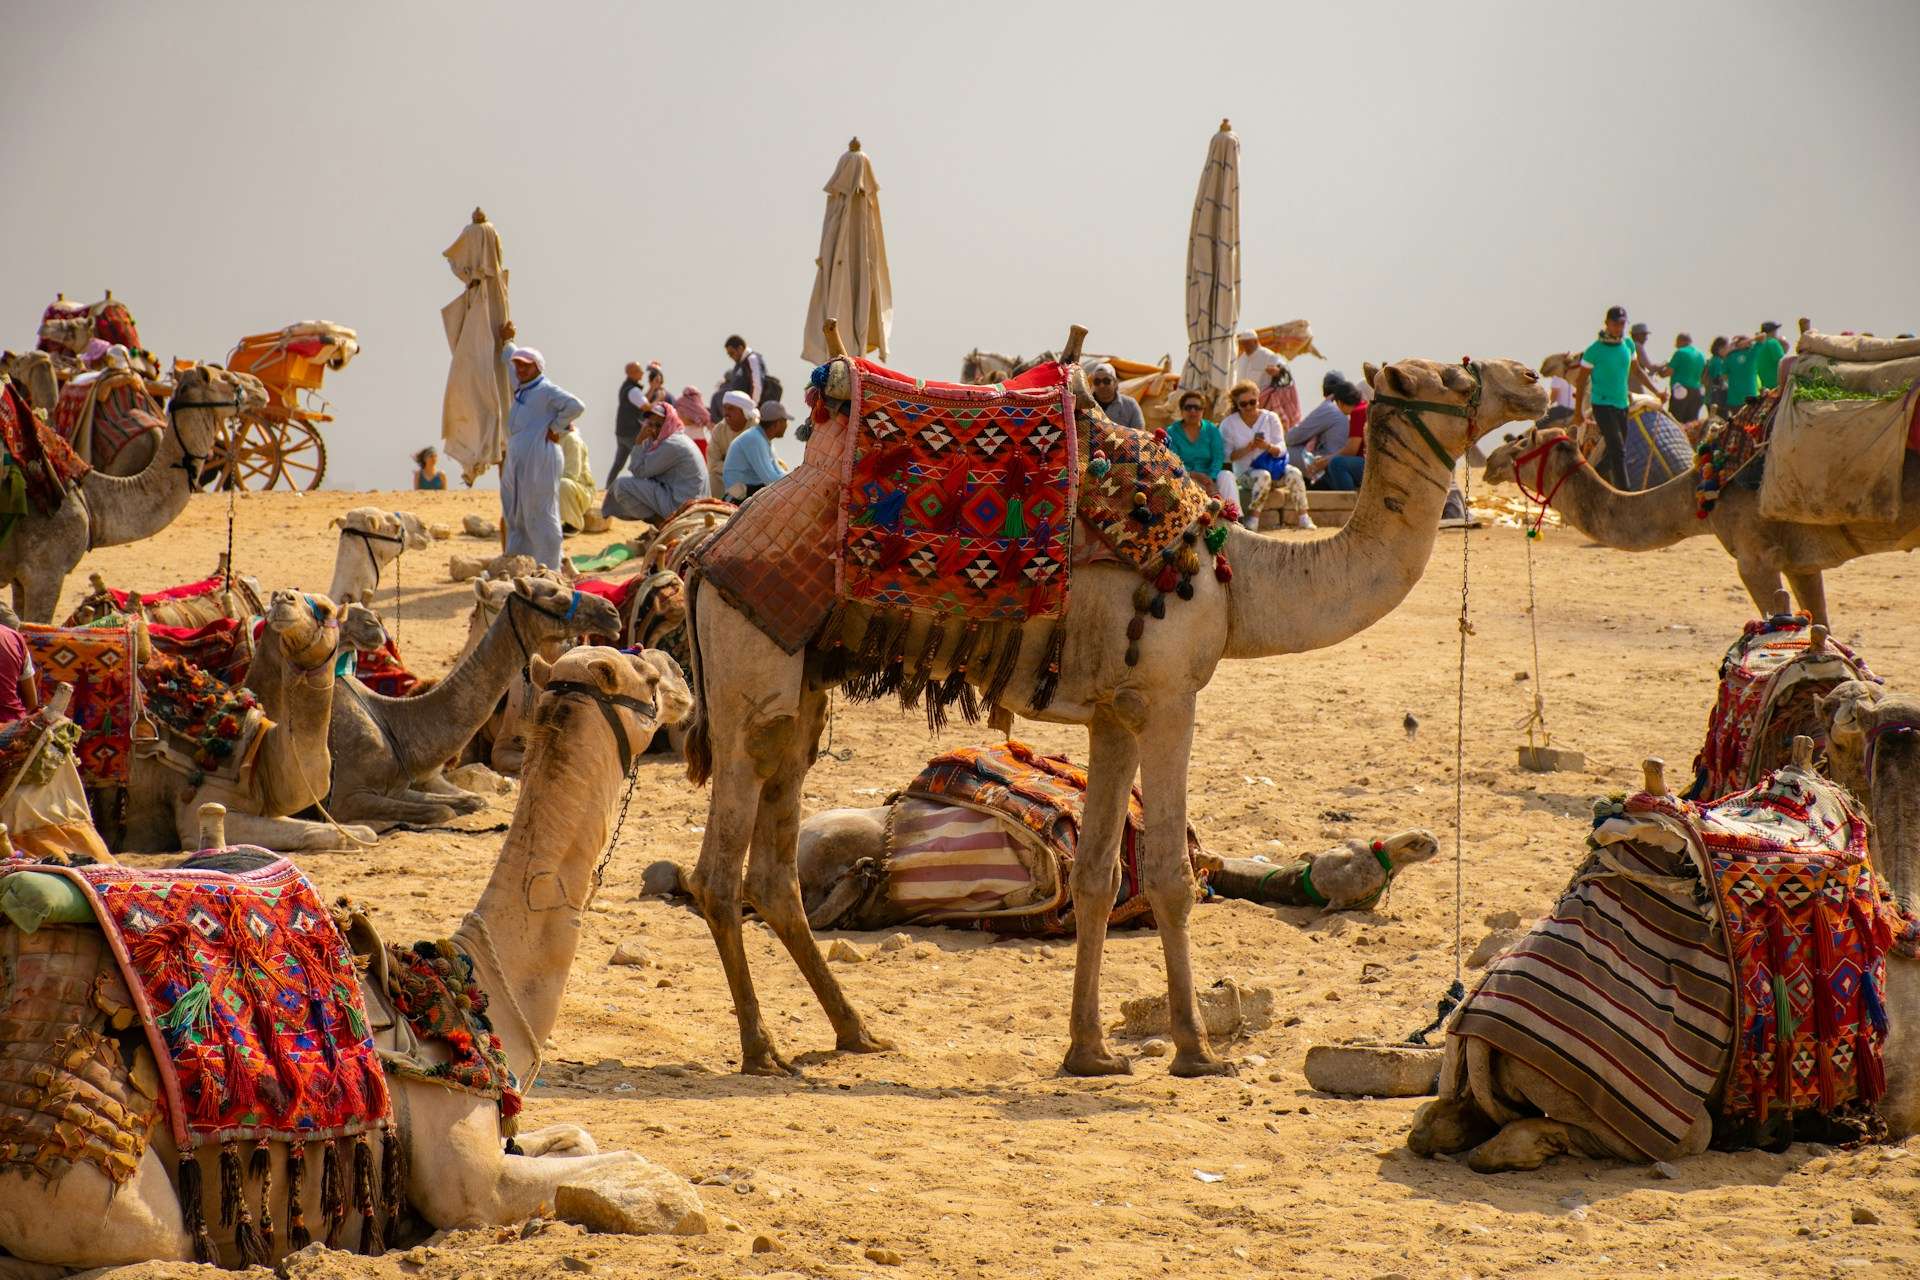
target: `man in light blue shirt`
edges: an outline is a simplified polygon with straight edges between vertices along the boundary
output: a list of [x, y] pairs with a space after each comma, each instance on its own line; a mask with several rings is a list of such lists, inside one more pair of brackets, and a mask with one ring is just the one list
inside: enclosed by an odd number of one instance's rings
[[506, 554], [528, 554], [542, 567], [560, 568], [563, 536], [558, 495], [559, 482], [564, 466], [559, 434], [584, 411], [583, 402], [544, 377], [544, 357], [534, 348], [516, 346], [511, 321], [501, 328], [502, 361], [508, 365], [516, 387], [509, 415], [507, 453], [501, 470], [501, 497]]
[[737, 503], [781, 478], [785, 474], [775, 459], [770, 442], [783, 436], [791, 415], [779, 401], [769, 401], [759, 406], [759, 423], [749, 427], [732, 441], [726, 453], [723, 475], [726, 496]]

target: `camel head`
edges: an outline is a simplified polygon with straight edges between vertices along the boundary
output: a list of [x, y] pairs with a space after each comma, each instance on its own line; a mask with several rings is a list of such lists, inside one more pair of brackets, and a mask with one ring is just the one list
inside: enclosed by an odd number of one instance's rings
[[1483, 478], [1488, 484], [1516, 483], [1516, 461], [1537, 446], [1544, 445], [1556, 440], [1571, 440], [1564, 431], [1555, 426], [1529, 430], [1501, 444], [1488, 457]]
[[200, 364], [190, 368], [177, 377], [171, 404], [177, 412], [204, 406], [218, 410], [216, 418], [221, 421], [240, 413], [256, 413], [266, 408], [269, 400], [264, 384], [251, 374], [229, 370], [218, 365]]
[[1870, 682], [1846, 681], [1822, 696], [1816, 706], [1828, 729], [1828, 765], [1831, 776], [1863, 799], [1870, 822], [1873, 860], [1899, 901], [1909, 909], [1920, 909], [1920, 697], [1885, 690]]
[[[661, 650], [645, 650], [635, 653], [597, 646], [577, 646], [550, 663], [536, 654], [529, 661], [528, 675], [538, 695], [527, 740], [529, 762], [543, 741], [554, 738], [571, 745], [577, 738], [564, 730], [579, 722], [578, 713], [547, 691], [554, 684], [583, 686], [603, 698], [633, 699], [655, 709], [650, 722], [638, 723], [640, 712], [614, 704], [629, 724], [629, 742], [642, 749], [657, 727], [681, 724], [692, 710], [692, 694], [678, 663]], [[610, 755], [605, 763], [618, 768], [618, 762]], [[602, 718], [599, 712], [589, 712], [596, 721]]]
[[298, 667], [310, 670], [329, 664], [338, 647], [339, 635], [339, 612], [330, 598], [283, 588], [273, 593], [265, 618], [266, 631], [278, 641], [288, 660]]
[[1514, 360], [1496, 358], [1474, 363], [1473, 372], [1461, 364], [1410, 358], [1381, 368], [1368, 363], [1363, 370], [1375, 397], [1453, 405], [1472, 410], [1471, 419], [1429, 412], [1422, 419], [1441, 447], [1457, 458], [1478, 437], [1507, 422], [1538, 419], [1546, 410], [1549, 395], [1532, 369]]
[[343, 646], [361, 652], [373, 652], [382, 648], [387, 640], [387, 632], [377, 612], [362, 603], [352, 602], [345, 607], [340, 624], [340, 641]]
[[620, 637], [623, 631], [622, 620], [617, 608], [609, 600], [584, 592], [575, 592], [567, 584], [547, 576], [528, 576], [512, 580], [512, 593], [525, 599], [540, 616], [520, 619], [527, 635], [560, 638], [579, 636]]
[[51, 355], [45, 352], [36, 350], [12, 355], [5, 371], [25, 393], [32, 408], [46, 415], [52, 415], [59, 392], [59, 384]]
[[330, 522], [341, 531], [336, 551], [336, 565], [328, 594], [342, 603], [368, 600], [379, 587], [382, 572], [406, 550], [422, 550], [431, 544], [431, 535], [424, 522], [411, 513], [390, 511], [371, 506], [355, 507]]
[[1430, 832], [1424, 829], [1409, 829], [1384, 838], [1380, 842], [1387, 857], [1397, 872], [1408, 866], [1429, 860], [1440, 852], [1439, 840]]

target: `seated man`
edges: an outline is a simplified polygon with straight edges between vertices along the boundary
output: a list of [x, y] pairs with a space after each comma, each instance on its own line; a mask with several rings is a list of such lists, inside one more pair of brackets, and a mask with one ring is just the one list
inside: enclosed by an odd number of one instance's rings
[[1302, 450], [1301, 466], [1311, 489], [1357, 490], [1363, 466], [1364, 435], [1353, 432], [1353, 418], [1364, 402], [1361, 391], [1349, 382], [1343, 380], [1334, 384], [1328, 397], [1287, 434], [1288, 446]]
[[729, 446], [724, 463], [723, 476], [726, 497], [737, 503], [780, 479], [785, 473], [773, 455], [771, 442], [784, 434], [791, 415], [779, 401], [769, 401], [759, 406], [759, 421], [746, 428]]
[[606, 492], [602, 508], [604, 515], [660, 524], [687, 502], [707, 495], [708, 477], [706, 464], [695, 442], [686, 434], [675, 406], [663, 400], [648, 405], [629, 462], [627, 475], [619, 476]]

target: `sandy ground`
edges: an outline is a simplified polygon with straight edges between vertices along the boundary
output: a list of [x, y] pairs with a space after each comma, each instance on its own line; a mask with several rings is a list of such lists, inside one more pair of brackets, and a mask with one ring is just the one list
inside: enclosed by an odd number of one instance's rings
[[[596, 1237], [551, 1224], [536, 1234], [461, 1232], [377, 1261], [338, 1255], [300, 1274], [515, 1277], [576, 1271], [655, 1276], [1116, 1275], [1739, 1275], [1920, 1274], [1920, 1145], [1704, 1156], [1663, 1180], [1645, 1169], [1566, 1158], [1537, 1174], [1484, 1177], [1403, 1150], [1412, 1101], [1347, 1100], [1312, 1092], [1301, 1074], [1307, 1045], [1349, 1037], [1398, 1037], [1425, 1022], [1454, 973], [1454, 709], [1462, 538], [1443, 534], [1425, 578], [1392, 616], [1330, 652], [1226, 667], [1201, 697], [1190, 806], [1208, 847], [1225, 855], [1313, 851], [1341, 838], [1425, 825], [1443, 837], [1444, 856], [1408, 872], [1379, 911], [1328, 918], [1234, 902], [1195, 911], [1196, 972], [1274, 988], [1283, 1018], [1270, 1029], [1222, 1048], [1241, 1064], [1238, 1078], [1181, 1082], [1144, 1056], [1130, 1078], [1087, 1081], [1061, 1077], [1072, 947], [912, 929], [916, 945], [839, 968], [851, 993], [899, 1050], [875, 1057], [834, 1057], [826, 1021], [767, 931], [746, 932], [760, 992], [782, 1046], [806, 1066], [802, 1080], [742, 1079], [731, 1007], [703, 924], [683, 907], [637, 896], [639, 870], [657, 858], [693, 860], [707, 803], [668, 761], [651, 759], [571, 979], [548, 1070], [528, 1104], [529, 1125], [571, 1120], [693, 1178], [732, 1176], [702, 1189], [711, 1208], [740, 1226], [693, 1239]], [[1679, 778], [1701, 741], [1719, 656], [1751, 612], [1728, 559], [1708, 538], [1634, 557], [1552, 528], [1535, 549], [1542, 665], [1555, 741], [1587, 753], [1585, 773], [1535, 776], [1516, 769], [1515, 748], [1532, 689], [1525, 544], [1513, 527], [1469, 534], [1474, 629], [1467, 663], [1463, 941], [1471, 949], [1495, 910], [1543, 911], [1581, 855], [1590, 798], [1636, 786], [1643, 755], [1664, 755]], [[374, 904], [390, 938], [443, 935], [480, 890], [501, 837], [398, 834], [370, 853], [307, 859], [320, 888]], [[334, 562], [331, 516], [358, 502], [396, 503], [443, 524], [493, 506], [492, 494], [254, 495], [237, 502], [237, 564], [267, 584], [325, 588]], [[1829, 575], [1837, 631], [1897, 686], [1920, 685], [1912, 561], [1884, 556]], [[912, 776], [933, 748], [917, 718], [840, 704], [832, 744], [851, 758], [821, 761], [808, 782], [808, 809], [869, 802]], [[119, 585], [151, 590], [206, 574], [225, 540], [226, 499], [204, 496], [161, 538], [92, 554], [68, 585], [69, 606], [94, 568]], [[447, 554], [482, 547], [459, 536], [403, 559], [401, 645], [416, 671], [443, 671], [465, 631], [470, 590], [446, 580]], [[1163, 988], [1156, 937], [1134, 931], [1110, 941], [1103, 1007]], [[1023, 724], [1028, 740], [1085, 758], [1081, 733]], [[643, 944], [653, 967], [609, 967], [620, 941]], [[1423, 726], [1410, 742], [1400, 723], [1410, 710]]]

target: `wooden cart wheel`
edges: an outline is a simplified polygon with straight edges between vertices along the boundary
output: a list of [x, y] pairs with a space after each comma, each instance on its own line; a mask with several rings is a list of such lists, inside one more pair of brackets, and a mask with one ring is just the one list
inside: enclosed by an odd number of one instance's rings
[[219, 489], [237, 487], [249, 490], [271, 489], [279, 476], [284, 426], [253, 414], [245, 414], [229, 421], [216, 439], [205, 465], [206, 482]]
[[293, 490], [313, 490], [319, 487], [324, 477], [327, 460], [324, 438], [312, 424], [293, 421], [282, 425], [276, 483]]

